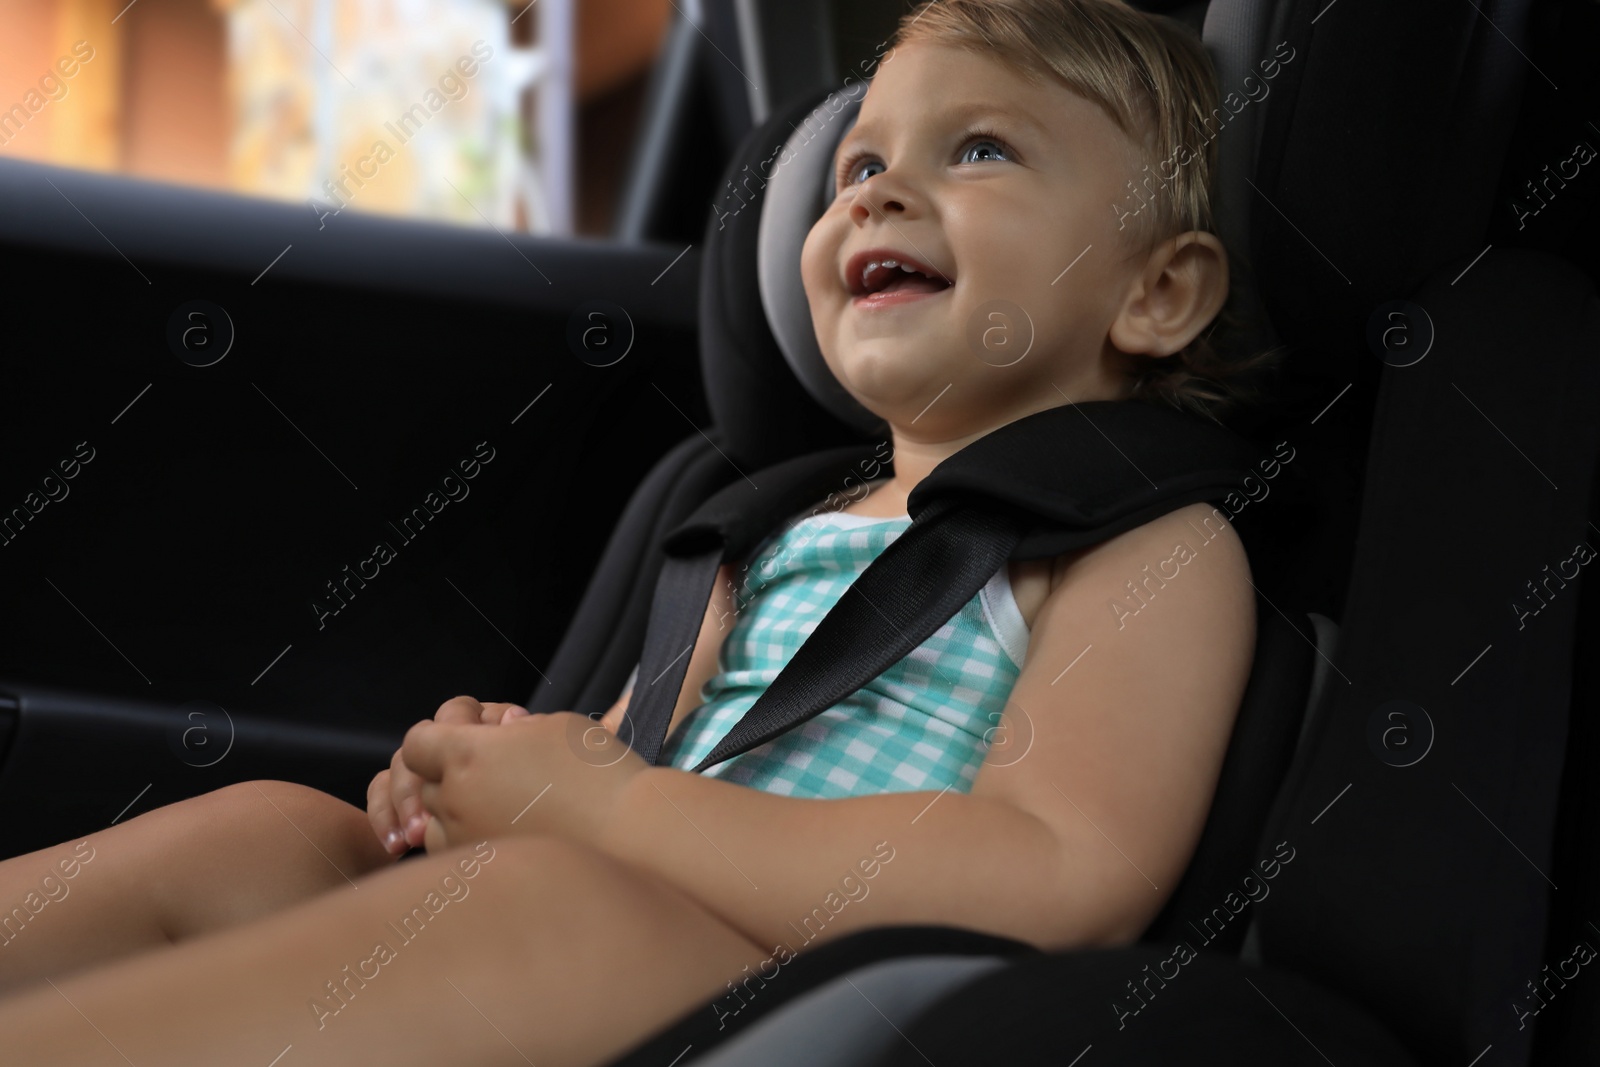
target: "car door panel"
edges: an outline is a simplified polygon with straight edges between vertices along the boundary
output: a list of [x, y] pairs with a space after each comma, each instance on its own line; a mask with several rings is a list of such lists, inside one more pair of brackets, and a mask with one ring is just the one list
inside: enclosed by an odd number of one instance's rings
[[[629, 494], [659, 454], [708, 422], [694, 345], [698, 255], [685, 247], [553, 239], [278, 203], [0, 159], [0, 252], [11, 267], [0, 375], [9, 414], [0, 427], [0, 588], [0, 720], [10, 720], [0, 794], [31, 813], [27, 840], [49, 843], [94, 828], [101, 808], [150, 786], [129, 815], [245, 776], [304, 780], [355, 801], [409, 726], [455, 694], [521, 702], [532, 692]], [[235, 724], [233, 748], [211, 767], [166, 736], [212, 706]], [[77, 789], [83, 800], [38, 809]]]

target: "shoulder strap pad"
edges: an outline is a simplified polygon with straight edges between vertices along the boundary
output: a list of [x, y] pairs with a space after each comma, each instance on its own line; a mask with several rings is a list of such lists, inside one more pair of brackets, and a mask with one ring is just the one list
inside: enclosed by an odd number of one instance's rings
[[1102, 541], [1189, 503], [1221, 499], [1239, 486], [1261, 451], [1229, 429], [1190, 413], [1141, 401], [1084, 401], [1036, 412], [985, 435], [941, 462], [908, 496], [908, 511], [914, 519], [937, 498], [954, 498], [981, 508], [1009, 508], [1029, 515], [1011, 558], [1026, 560], [1055, 555]]
[[[1189, 503], [1221, 500], [1241, 485], [1260, 452], [1233, 432], [1196, 416], [1139, 401], [1096, 401], [1045, 409], [999, 428], [943, 460], [907, 497], [912, 524], [869, 565], [826, 615], [765, 692], [695, 770], [699, 771], [767, 742], [845, 698], [910, 652], [960, 610], [1007, 560], [1049, 557], [1102, 541]], [[842, 477], [874, 454], [864, 445], [787, 461], [727, 486], [671, 532], [663, 544], [670, 556], [657, 586], [640, 674], [619, 735], [651, 762], [659, 755], [716, 570], [724, 559], [741, 557], [797, 509], [842, 486]]]

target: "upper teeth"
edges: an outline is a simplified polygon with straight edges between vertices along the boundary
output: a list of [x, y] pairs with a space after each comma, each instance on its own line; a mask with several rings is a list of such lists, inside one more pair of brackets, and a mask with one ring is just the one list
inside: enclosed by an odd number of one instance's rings
[[882, 261], [870, 261], [864, 269], [862, 277], [864, 285], [873, 271], [880, 267], [891, 268], [899, 267], [903, 272], [918, 273], [912, 266], [905, 265], [894, 259], [886, 259]]

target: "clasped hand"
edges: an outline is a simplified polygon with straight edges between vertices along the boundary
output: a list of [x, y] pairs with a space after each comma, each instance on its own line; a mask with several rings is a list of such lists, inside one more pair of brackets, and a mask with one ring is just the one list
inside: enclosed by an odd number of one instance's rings
[[388, 770], [378, 773], [368, 788], [368, 813], [376, 835], [392, 854], [420, 845], [430, 852], [455, 844], [520, 833], [553, 833], [575, 840], [593, 840], [603, 831], [621, 787], [649, 765], [598, 722], [572, 712], [531, 715], [517, 704], [483, 703], [463, 695], [443, 703], [433, 719], [420, 721], [409, 729]]

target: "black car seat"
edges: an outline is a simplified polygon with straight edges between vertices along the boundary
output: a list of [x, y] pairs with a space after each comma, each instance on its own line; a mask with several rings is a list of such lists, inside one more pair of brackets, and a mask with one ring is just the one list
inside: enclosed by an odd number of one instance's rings
[[[857, 102], [835, 93], [822, 101], [802, 100], [774, 116], [741, 145], [708, 226], [702, 285], [702, 351], [707, 389], [716, 422], [667, 455], [635, 494], [569, 629], [529, 707], [535, 712], [568, 709], [594, 715], [615, 701], [640, 653], [646, 616], [661, 564], [660, 537], [715, 490], [739, 475], [805, 452], [865, 440], [879, 423], [833, 380], [817, 351], [799, 281], [798, 252], [806, 231], [821, 209], [831, 151], [852, 119]], [[1163, 938], [1200, 905], [1225, 893], [1236, 869], [1252, 862], [1251, 850], [1300, 732], [1317, 663], [1325, 665], [1335, 629], [1326, 617], [1309, 617], [1269, 598], [1259, 604], [1256, 660], [1204, 836], [1184, 878], [1147, 936]], [[994, 949], [996, 940], [972, 937], [969, 932], [937, 929], [887, 938], [871, 932], [817, 959], [812, 954], [786, 972], [786, 996], [804, 988], [794, 969], [824, 972], [879, 955]], [[787, 133], [793, 158], [764, 181], [756, 178], [760, 162]], [[1235, 950], [1245, 933], [1242, 923], [1219, 935]]]
[[[776, 114], [747, 140], [728, 169], [728, 189], [782, 143], [790, 160], [759, 189], [743, 188], [750, 210], [719, 208], [708, 229], [702, 281], [702, 348], [708, 393], [719, 420], [725, 412], [738, 428], [721, 434], [721, 422], [707, 431], [715, 442], [690, 439], [724, 482], [738, 476], [722, 453], [769, 464], [785, 457], [762, 427], [763, 400], [773, 385], [751, 373], [750, 363], [782, 366], [772, 374], [790, 392], [798, 378], [810, 407], [825, 410], [863, 432], [878, 422], [832, 379], [816, 348], [798, 272], [799, 247], [824, 202], [831, 151], [852, 120], [857, 102], [833, 93], [820, 104], [810, 98]], [[1273, 592], [1258, 599], [1258, 634], [1255, 661], [1202, 839], [1181, 882], [1142, 940], [1155, 944], [1168, 940], [1228, 892], [1256, 858], [1252, 851], [1313, 701], [1307, 696], [1324, 685], [1337, 628], [1324, 615], [1294, 611]], [[905, 927], [870, 930], [821, 947], [784, 966], [784, 979], [731, 1019], [709, 1004], [629, 1053], [617, 1066], [662, 1062], [692, 1048], [697, 1056], [746, 1029], [788, 1001], [841, 974], [850, 983], [875, 962], [916, 956], [917, 968], [885, 971], [907, 1011], [1020, 946], [955, 928]], [[594, 674], [564, 678], [567, 660], [589, 644], [593, 671], [609, 668], [620, 673], [640, 654], [631, 637], [627, 654], [609, 661], [599, 646], [621, 627], [603, 615], [588, 616], [592, 597], [617, 595], [597, 577], [531, 707], [535, 711], [569, 708], [592, 715], [607, 706], [633, 681], [631, 675], [591, 692], [577, 682]], [[1217, 924], [1212, 935], [1218, 950], [1236, 952], [1245, 935], [1245, 923]], [[621, 528], [606, 551], [600, 574], [624, 563]], [[1259, 586], [1271, 591], [1279, 584], [1251, 558]], [[836, 1018], [829, 1023], [834, 1042], [848, 1039]], [[763, 1062], [777, 1054], [769, 1047], [750, 1054]], [[562, 704], [563, 692], [594, 704]], [[795, 398], [779, 394], [779, 401], [792, 411]], [[663, 475], [671, 454], [650, 478]], [[761, 435], [747, 444], [739, 434]]]
[[[808, 100], [775, 117], [742, 146], [740, 157], [730, 166], [725, 190], [737, 198], [726, 201], [714, 215], [703, 260], [702, 340], [706, 379], [716, 424], [668, 454], [636, 494], [550, 670], [550, 684], [541, 686], [529, 706], [536, 711], [569, 708], [595, 714], [617, 697], [629, 666], [637, 659], [654, 576], [660, 565], [658, 538], [733, 474], [717, 448], [757, 468], [789, 456], [860, 439], [849, 435], [870, 428], [837, 385], [807, 374], [806, 364], [794, 351], [793, 323], [773, 295], [769, 272], [749, 269], [761, 245], [779, 247], [791, 241], [792, 257], [798, 259], [798, 240], [792, 234], [775, 242], [781, 203], [802, 203], [809, 197], [784, 195], [785, 167], [768, 184], [750, 172], [768, 155], [783, 130], [806, 119], [815, 100]], [[1237, 129], [1246, 134], [1223, 141], [1223, 182], [1233, 184], [1253, 174], [1256, 192], [1277, 214], [1263, 209], [1242, 220], [1239, 199], [1222, 196], [1223, 229], [1235, 248], [1247, 248], [1258, 262], [1271, 262], [1273, 272], [1264, 279], [1263, 291], [1276, 323], [1296, 343], [1296, 354], [1304, 349], [1349, 372], [1351, 377], [1375, 378], [1384, 366], [1365, 349], [1361, 329], [1351, 329], [1352, 316], [1370, 309], [1362, 306], [1376, 297], [1416, 291], [1413, 281], [1460, 251], [1457, 245], [1477, 241], [1488, 199], [1484, 191], [1493, 187], [1493, 166], [1480, 163], [1454, 194], [1469, 208], [1452, 224], [1412, 223], [1411, 231], [1350, 249], [1350, 263], [1364, 268], [1357, 293], [1333, 292], [1330, 301], [1341, 314], [1334, 315], [1323, 307], [1317, 315], [1303, 312], [1307, 292], [1318, 293], [1340, 283], [1337, 278], [1316, 275], [1331, 266], [1325, 241], [1317, 241], [1322, 258], [1307, 250], [1307, 238], [1289, 219], [1294, 216], [1283, 204], [1292, 198], [1298, 207], [1314, 214], [1317, 204], [1303, 186], [1288, 186], [1282, 175], [1300, 168], [1312, 188], [1324, 188], [1347, 176], [1330, 166], [1327, 152], [1343, 146], [1323, 142], [1322, 156], [1314, 144], [1295, 140], [1295, 118], [1316, 108], [1337, 112], [1342, 103], [1331, 92], [1315, 93], [1316, 79], [1306, 73], [1313, 59], [1325, 70], [1331, 40], [1361, 39], [1363, 22], [1360, 18], [1335, 35], [1325, 26], [1313, 37], [1311, 27], [1323, 14], [1300, 5], [1213, 3], [1206, 33], [1225, 83], [1229, 75], [1252, 67], [1249, 50], [1277, 40], [1291, 41], [1308, 58], [1277, 90], [1279, 103], [1264, 102]], [[1204, 841], [1169, 908], [1144, 938], [1145, 946], [1110, 952], [1037, 955], [975, 983], [951, 998], [951, 1005], [928, 1012], [924, 1021], [938, 1035], [927, 1039], [944, 1053], [941, 1062], [961, 1047], [964, 1033], [973, 1059], [1019, 1061], [1022, 1050], [1047, 1050], [1053, 1062], [1075, 1039], [1064, 1022], [1062, 1006], [1082, 999], [1094, 1004], [1092, 1015], [1110, 1017], [1105, 1005], [1113, 995], [1134, 1003], [1118, 979], [1139, 976], [1146, 964], [1159, 968], [1169, 956], [1180, 916], [1203, 918], [1231, 889], [1221, 881], [1236, 880], [1254, 859], [1271, 854], [1257, 846], [1281, 833], [1311, 770], [1332, 746], [1325, 739], [1330, 728], [1325, 717], [1301, 736], [1295, 776], [1282, 792], [1272, 829], [1264, 835], [1247, 830], [1252, 822], [1258, 827], [1266, 799], [1277, 793], [1290, 751], [1295, 746], [1312, 654], [1301, 636], [1281, 648], [1268, 647], [1275, 632], [1280, 638], [1294, 633], [1269, 621], [1274, 616], [1264, 612], [1261, 647]], [[1190, 1029], [1200, 1024], [1190, 1016], [1207, 1015], [1237, 1040], [1253, 1032], [1245, 1020], [1265, 1012], [1278, 1026], [1286, 1015], [1308, 1026], [1313, 1018], [1328, 1035], [1322, 1038], [1321, 1049], [1358, 1050], [1363, 1062], [1405, 1062], [1385, 1027], [1351, 1005], [1356, 1000], [1406, 1040], [1424, 1062], [1436, 1046], [1437, 1032], [1420, 1033], [1396, 1020], [1395, 1006], [1404, 999], [1375, 997], [1370, 977], [1366, 984], [1348, 975], [1349, 967], [1319, 965], [1315, 952], [1291, 958], [1296, 968], [1315, 982], [1277, 966], [1251, 967], [1248, 989], [1236, 979], [1246, 968], [1225, 953], [1236, 950], [1245, 924], [1236, 922], [1192, 966], [1213, 976], [1192, 980], [1187, 988], [1196, 991], [1190, 1005], [1205, 1002], [1202, 993], [1213, 998], [1204, 1011], [1183, 1016]], [[1504, 101], [1515, 78], [1482, 54], [1485, 45], [1474, 32], [1453, 14], [1442, 23], [1458, 32], [1447, 39], [1459, 54], [1463, 41], [1473, 45], [1466, 53], [1488, 63], [1501, 81], [1497, 89], [1452, 105], [1480, 123], [1487, 147], [1485, 159], [1495, 158], [1509, 131], [1510, 107]], [[881, 959], [911, 952], [925, 955], [931, 967], [946, 948], [949, 952], [986, 953], [995, 945], [971, 938], [962, 945], [963, 931], [940, 931], [940, 936], [921, 940], [907, 936], [915, 931], [889, 929], [866, 932], [808, 953], [791, 965], [794, 968], [831, 952], [832, 959], [848, 961], [850, 942], [877, 943]], [[1280, 945], [1287, 963], [1297, 938], [1326, 933], [1330, 938], [1344, 937], [1288, 905], [1265, 902], [1255, 910], [1261, 918], [1246, 959], [1277, 965]], [[1384, 131], [1401, 130], [1417, 113], [1440, 114], [1450, 112], [1450, 88], [1456, 78], [1484, 75], [1467, 64], [1461, 68], [1435, 63], [1431, 70], [1449, 72], [1442, 86], [1432, 84], [1414, 65], [1403, 76], [1395, 65], [1394, 77], [1373, 79], [1372, 98], [1395, 91], [1394, 80], [1418, 79], [1429, 89], [1408, 97], [1409, 108], [1392, 109], [1380, 125]], [[1527, 942], [1540, 940], [1543, 901], [1521, 894], [1517, 898], [1519, 922], [1502, 932], [1494, 951], [1480, 958], [1479, 968], [1457, 966], [1453, 972], [1492, 982], [1503, 975], [1507, 948], [1520, 937], [1524, 956]], [[1383, 478], [1369, 479], [1368, 501], [1362, 515], [1363, 537], [1379, 513], [1386, 527], [1396, 517], [1418, 516], [1413, 530], [1429, 529], [1424, 523], [1446, 513], [1436, 501], [1417, 507], [1421, 495], [1400, 502], [1384, 499], [1381, 508], [1374, 511], [1372, 497], [1392, 488], [1387, 472], [1401, 469], [1406, 458], [1390, 459], [1384, 450]], [[975, 1011], [967, 1006], [996, 989], [1020, 1007], [1011, 1012], [1044, 1023], [1045, 1031], [1023, 1025], [1008, 1036], [1023, 1043], [1002, 1053], [991, 1030], [969, 1026]], [[1387, 703], [1375, 703], [1371, 681], [1359, 686], [1350, 680], [1354, 653], [1341, 650], [1330, 700], [1311, 702], [1324, 716], [1354, 714], [1345, 706], [1357, 703], [1365, 720]], [[1565, 456], [1570, 483], [1588, 486], [1587, 472], [1592, 470], [1593, 434], [1585, 437], [1582, 421], [1554, 429], [1573, 446]], [[621, 1062], [655, 1062], [652, 1052], [670, 1051], [661, 1063], [684, 1051], [684, 1036], [695, 1031], [692, 1024], [672, 1028]], [[1383, 762], [1392, 733], [1380, 732], [1376, 750], [1367, 741], [1368, 722], [1342, 738], [1349, 749], [1353, 735], [1360, 753], [1373, 762], [1361, 770], [1395, 772], [1395, 763]], [[1570, 641], [1570, 619], [1554, 618], [1541, 649], [1556, 669], [1551, 677], [1564, 678], [1558, 661], [1563, 635]], [[825, 137], [814, 133], [816, 123], [808, 122], [793, 136], [819, 140], [830, 152], [845, 123], [836, 120]], [[1592, 383], [1575, 364], [1568, 375], [1569, 397], [1593, 397]], [[1500, 271], [1539, 270], [1562, 281], [1560, 264], [1513, 264], [1483, 272], [1493, 279]], [[1385, 654], [1393, 653], [1394, 635], [1374, 625], [1364, 647]], [[1375, 196], [1387, 190], [1377, 174], [1367, 173], [1354, 187]], [[1544, 700], [1543, 718], [1563, 717], [1565, 705], [1559, 692]], [[1418, 369], [1391, 367], [1384, 372], [1385, 414], [1393, 407], [1387, 399], [1400, 372]], [[1307, 634], [1333, 635], [1327, 621], [1296, 619]], [[1324, 953], [1322, 963], [1340, 958], [1368, 963], [1374, 957], [1371, 943], [1363, 950], [1367, 955]], [[821, 983], [798, 977], [784, 982], [789, 997]], [[1295, 915], [1293, 935], [1268, 921], [1275, 913]], [[1579, 341], [1579, 324], [1570, 312], [1564, 320], [1569, 344]], [[1415, 711], [1407, 708], [1399, 720], [1412, 730], [1421, 730]], [[1566, 289], [1556, 288], [1573, 305], [1572, 271], [1565, 271]], [[1279, 1049], [1274, 1034], [1261, 1037], [1254, 1048]], [[1550, 809], [1526, 813], [1535, 826], [1541, 817], [1548, 830]], [[1249, 713], [1254, 700], [1267, 727], [1253, 726]], [[1354, 604], [1369, 586], [1352, 581], [1350, 595]], [[1411, 388], [1427, 382], [1424, 372], [1402, 379]], [[1424, 150], [1437, 145], [1413, 146], [1409, 159], [1414, 166]], [[1435, 359], [1433, 374], [1455, 369], [1454, 364]], [[1469, 289], [1437, 298], [1442, 309]], [[1323, 864], [1349, 859], [1345, 853], [1327, 852]], [[1433, 478], [1416, 491], [1438, 490], [1445, 483]], [[1285, 879], [1272, 899], [1283, 902], [1284, 888], [1298, 883]], [[820, 210], [820, 194], [812, 190], [811, 218]], [[1541, 765], [1550, 770], [1551, 751], [1545, 744]], [[1315, 823], [1324, 811], [1304, 812], [1306, 823]], [[1227, 857], [1207, 869], [1207, 853]], [[1204, 884], [1205, 891], [1185, 899], [1185, 890]], [[1315, 658], [1329, 674], [1326, 648]], [[1279, 300], [1275, 293], [1288, 286], [1293, 300]], [[1061, 1062], [1069, 1061], [1087, 1042], [1080, 1041]], [[1265, 746], [1250, 748], [1250, 740], [1261, 733]], [[1409, 688], [1386, 683], [1386, 692], [1405, 692]], [[1535, 741], [1548, 741], [1548, 731], [1534, 730]], [[1476, 267], [1491, 266], [1503, 257], [1488, 257]], [[1227, 800], [1236, 789], [1241, 799], [1231, 808]], [[1237, 758], [1242, 752], [1260, 752], [1250, 761]], [[1354, 337], [1359, 355], [1352, 359], [1349, 341]], [[827, 116], [837, 120], [844, 110], [827, 109]], [[1468, 300], [1468, 313], [1487, 305]], [[1481, 478], [1483, 471], [1470, 467], [1466, 476]], [[780, 1000], [770, 996], [762, 1004], [775, 1006]], [[1395, 663], [1380, 668], [1392, 677]], [[1430, 17], [1440, 15], [1436, 6], [1428, 7]], [[698, 1011], [702, 1019], [713, 1017], [709, 1010]], [[1315, 983], [1341, 990], [1342, 997]], [[1271, 145], [1254, 159], [1259, 145]], [[696, 1051], [707, 1048], [706, 1033]], [[1137, 1047], [1133, 1042], [1123, 1042], [1126, 1051]], [[1081, 989], [1084, 998], [1073, 996], [1072, 989]], [[1257, 997], [1253, 1005], [1238, 996]], [[1026, 990], [1036, 999], [1030, 1009]], [[1442, 643], [1429, 647], [1441, 655]], [[1289, 312], [1279, 313], [1279, 305], [1287, 304]], [[1484, 1020], [1487, 1033], [1496, 1025]], [[1370, 59], [1362, 67], [1371, 75]], [[1414, 465], [1419, 454], [1407, 454]]]
[[[844, 1064], [967, 1063], [1098, 1062], [1240, 1062], [1595, 1063], [1600, 1056], [1595, 991], [1578, 969], [1594, 958], [1593, 840], [1556, 796], [1588, 796], [1560, 776], [1581, 770], [1595, 739], [1591, 715], [1571, 720], [1584, 751], [1566, 750], [1576, 617], [1584, 609], [1592, 645], [1596, 613], [1576, 574], [1600, 544], [1592, 513], [1600, 384], [1600, 318], [1591, 277], [1549, 254], [1485, 245], [1490, 211], [1516, 207], [1493, 195], [1523, 75], [1526, 5], [1487, 5], [1478, 10], [1358, 8], [1310, 33], [1329, 8], [1216, 2], [1205, 30], [1226, 85], [1230, 41], [1292, 41], [1307, 62], [1266, 117], [1250, 186], [1274, 215], [1241, 220], [1237, 197], [1223, 226], [1246, 224], [1267, 306], [1297, 352], [1367, 361], [1376, 317], [1379, 387], [1336, 671], [1258, 847], [1298, 843], [1296, 860], [1259, 904], [1240, 960], [1205, 950], [1174, 977], [1170, 949], [1064, 953], [987, 965], [977, 980], [933, 957], [862, 969], [792, 1003], [699, 1062], [717, 1067], [786, 1061], [805, 1034], [829, 1036], [852, 1014], [880, 1011], [883, 1022]], [[939, 967], [959, 990], [902, 1012], [866, 984], [891, 965], [914, 977]], [[1405, 181], [1441, 164], [1453, 175], [1449, 191]], [[1474, 159], [1439, 141], [1466, 127], [1476, 131]], [[1382, 342], [1398, 310], [1403, 342]], [[1440, 193], [1448, 211], [1419, 202]]]

